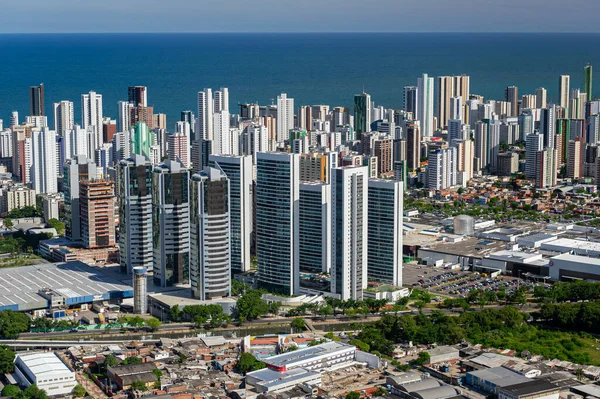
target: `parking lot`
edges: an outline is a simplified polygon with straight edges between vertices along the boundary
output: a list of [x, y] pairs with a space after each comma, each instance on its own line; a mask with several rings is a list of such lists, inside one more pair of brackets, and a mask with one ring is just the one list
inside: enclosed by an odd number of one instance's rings
[[489, 277], [485, 274], [475, 273], [459, 270], [453, 270], [437, 268], [421, 265], [412, 262], [404, 265], [404, 280], [406, 285], [423, 288], [434, 294], [440, 294], [455, 297], [466, 297], [470, 291], [477, 289], [485, 291], [496, 291], [505, 290], [506, 294], [510, 294], [520, 287], [525, 287], [529, 290], [533, 289], [533, 284], [524, 280], [507, 276]]

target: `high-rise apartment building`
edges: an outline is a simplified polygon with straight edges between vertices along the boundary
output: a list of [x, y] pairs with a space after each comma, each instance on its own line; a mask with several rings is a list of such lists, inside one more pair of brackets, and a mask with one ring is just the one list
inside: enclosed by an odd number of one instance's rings
[[111, 247], [116, 245], [115, 220], [116, 222], [115, 207], [115, 199], [113, 182], [109, 180], [95, 179], [97, 180], [83, 180], [79, 182], [80, 215], [81, 219], [81, 237], [84, 247], [89, 249]]
[[515, 86], [509, 86], [505, 88], [505, 101], [510, 102], [510, 115], [508, 116], [512, 116], [514, 117], [518, 116], [519, 111], [518, 92], [518, 88]]
[[228, 155], [232, 153], [232, 148], [230, 126], [230, 116], [228, 111], [220, 111], [213, 114], [213, 127], [214, 131], [213, 138], [213, 154], [224, 154]]
[[32, 151], [31, 178], [32, 188], [34, 188], [38, 194], [50, 194], [58, 192], [58, 172], [57, 168], [58, 164], [56, 158], [57, 153], [56, 146], [56, 132], [46, 127], [41, 130], [36, 130], [32, 132], [31, 147]]
[[538, 167], [538, 155], [537, 157], [538, 152], [542, 151], [543, 147], [544, 139], [543, 135], [537, 133], [533, 133], [526, 137], [526, 159], [525, 174], [528, 179], [535, 179]]
[[29, 86], [29, 94], [30, 116], [45, 116], [44, 101], [44, 84], [42, 83], [36, 86]]
[[258, 266], [258, 281], [261, 286], [290, 295], [299, 292], [299, 247], [297, 243], [298, 228], [299, 172], [299, 155], [284, 153], [257, 153], [256, 205], [256, 238]]
[[118, 165], [118, 187], [117, 194], [119, 201], [119, 243], [121, 272], [133, 273], [133, 268], [138, 267], [152, 268], [153, 262], [153, 229], [152, 180], [152, 164], [144, 157], [140, 155], [136, 155], [126, 160], [121, 160]]
[[252, 157], [248, 155], [242, 156], [209, 155], [209, 165], [222, 171], [226, 175], [229, 180], [229, 201], [231, 248], [231, 270], [238, 272], [245, 272], [250, 270], [251, 261], [251, 257], [250, 253], [253, 227], [252, 222], [252, 194], [253, 166]]
[[63, 136], [66, 130], [72, 130], [74, 126], [74, 107], [73, 102], [69, 101], [62, 101], [58, 103], [54, 103], [54, 122], [55, 130], [58, 135]]
[[557, 150], [553, 148], [545, 148], [545, 149], [537, 153], [537, 166], [535, 182], [535, 188], [544, 188], [556, 186], [557, 178], [557, 166], [556, 162], [557, 156]]
[[153, 271], [155, 283], [165, 287], [189, 282], [190, 230], [189, 197], [189, 172], [181, 163], [168, 160], [159, 165], [155, 165], [152, 172], [153, 206]]
[[294, 98], [288, 98], [286, 93], [281, 93], [277, 98], [276, 141], [279, 143], [286, 141], [289, 137], [289, 131], [294, 128]]
[[206, 140], [213, 140], [213, 121], [214, 107], [212, 89], [206, 88], [202, 91], [198, 92], [197, 99], [197, 113], [195, 133], [195, 140], [205, 139]]
[[413, 118], [417, 118], [416, 117], [418, 106], [418, 88], [415, 86], [405, 86], [403, 94], [403, 107], [406, 112], [412, 113]]
[[554, 148], [554, 144], [555, 140], [554, 137], [556, 133], [556, 122], [557, 118], [556, 113], [556, 106], [552, 104], [548, 104], [547, 108], [541, 109], [540, 114], [540, 134], [542, 134], [544, 138], [544, 148]]
[[148, 106], [147, 95], [147, 87], [143, 86], [128, 86], [128, 103], [132, 104], [136, 107], [141, 106], [146, 107]]
[[592, 91], [592, 65], [588, 64], [584, 67], [584, 92], [587, 96], [588, 101], [592, 101], [593, 100]]
[[564, 108], [568, 108], [569, 106], [570, 83], [570, 75], [560, 75], [559, 80], [559, 103], [560, 107]]
[[459, 103], [461, 108], [469, 100], [470, 80], [469, 76], [460, 75], [462, 76], [442, 76], [438, 77], [438, 82], [437, 99], [436, 99], [438, 114], [437, 113], [439, 127], [446, 128], [449, 119], [464, 119], [457, 116], [457, 112], [464, 113], [464, 109], [459, 111], [456, 107], [457, 101], [452, 98], [460, 97]]
[[535, 109], [536, 107], [537, 100], [537, 96], [532, 94], [526, 94], [522, 96], [521, 105], [521, 109]]
[[373, 107], [370, 94], [364, 93], [358, 94], [354, 96], [354, 130], [355, 136], [352, 140], [359, 140], [362, 134], [370, 131], [371, 120], [372, 114], [372, 107]]
[[190, 278], [193, 297], [202, 300], [209, 300], [229, 296], [231, 292], [231, 255], [230, 222], [229, 181], [226, 175], [220, 170], [208, 167], [202, 172], [191, 177], [190, 184]]
[[173, 161], [181, 162], [186, 168], [190, 168], [190, 157], [188, 137], [183, 133], [175, 133], [168, 136], [168, 158]]
[[332, 220], [331, 185], [316, 181], [311, 182], [304, 182], [300, 184], [298, 221], [299, 225], [299, 265], [300, 271], [314, 273], [329, 272], [331, 268], [332, 256], [331, 246], [332, 228]]
[[135, 154], [143, 156], [150, 159], [151, 155], [151, 147], [155, 141], [155, 136], [154, 132], [150, 130], [147, 124], [143, 122], [139, 122], [130, 128], [130, 140], [131, 144], [130, 148], [131, 154]]
[[332, 169], [332, 255], [331, 292], [344, 300], [353, 299], [362, 301], [363, 291], [367, 287], [368, 242], [368, 166], [348, 166]]
[[518, 153], [514, 152], [505, 152], [498, 155], [499, 161], [498, 172], [496, 173], [500, 176], [510, 176], [518, 171], [519, 162], [518, 164], [519, 158]]
[[92, 131], [94, 139], [94, 148], [98, 148], [104, 143], [102, 142], [103, 110], [102, 96], [93, 91], [82, 95], [82, 127], [83, 129]]
[[368, 185], [368, 278], [377, 281], [401, 287], [402, 283], [403, 211], [403, 185], [400, 181], [377, 179], [370, 179]]
[[416, 119], [420, 121], [420, 131], [422, 137], [432, 137], [434, 132], [434, 123], [433, 106], [434, 100], [433, 96], [434, 92], [434, 83], [433, 78], [429, 78], [427, 74], [423, 74], [421, 78], [418, 79], [418, 103]]
[[457, 185], [457, 150], [453, 147], [435, 150], [429, 153], [429, 159], [427, 171], [427, 187], [431, 190], [443, 190]]
[[416, 170], [420, 167], [421, 157], [420, 158], [421, 150], [421, 141], [420, 128], [419, 124], [414, 122], [410, 122], [405, 124], [406, 136], [406, 160], [407, 168], [412, 170]]
[[568, 141], [567, 150], [568, 154], [567, 167], [567, 177], [573, 179], [577, 179], [583, 177], [583, 166], [584, 156], [583, 152], [585, 144], [584, 145], [583, 137], [573, 140]]
[[546, 108], [547, 104], [547, 91], [545, 88], [541, 87], [536, 89], [535, 93], [536, 97], [536, 107], [539, 108]]
[[229, 99], [228, 88], [221, 88], [214, 92], [214, 113], [225, 111], [229, 114]]
[[81, 242], [81, 226], [80, 203], [80, 181], [88, 180], [95, 181], [98, 177], [96, 164], [83, 155], [79, 155], [74, 158], [67, 160], [63, 168], [64, 202], [64, 211], [66, 223], [66, 236], [75, 242]]
[[117, 128], [118, 132], [128, 132], [132, 124], [131, 119], [132, 113], [134, 106], [133, 104], [125, 101], [118, 101], [118, 111]]

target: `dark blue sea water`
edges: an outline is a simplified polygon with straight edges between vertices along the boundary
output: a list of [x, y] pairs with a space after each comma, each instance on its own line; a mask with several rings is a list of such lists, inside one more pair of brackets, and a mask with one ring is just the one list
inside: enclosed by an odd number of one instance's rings
[[170, 128], [179, 117], [179, 111], [187, 109], [196, 110], [196, 92], [206, 87], [228, 86], [232, 111], [238, 102], [268, 103], [282, 91], [295, 98], [296, 105], [309, 104], [351, 105], [354, 94], [365, 88], [376, 103], [394, 107], [401, 107], [403, 86], [416, 84], [417, 77], [424, 71], [431, 76], [461, 74], [471, 75], [471, 92], [491, 98], [502, 98], [507, 85], [518, 85], [520, 94], [533, 93], [536, 87], [543, 86], [548, 89], [549, 101], [557, 98], [559, 74], [571, 74], [571, 87], [583, 86], [583, 67], [588, 61], [598, 68], [593, 86], [600, 95], [600, 52], [598, 48], [600, 34], [482, 34], [478, 33], [426, 34], [318, 34], [142, 34], [0, 35], [0, 117], [7, 121], [12, 110], [20, 111], [21, 121], [28, 112], [28, 86], [44, 82], [46, 94], [46, 113], [51, 115], [52, 103], [66, 99], [76, 102], [76, 120], [80, 120], [80, 95], [93, 89], [104, 96], [104, 115], [117, 118], [117, 101], [126, 99], [128, 85], [148, 85], [148, 101], [155, 106], [155, 112], [166, 112]]

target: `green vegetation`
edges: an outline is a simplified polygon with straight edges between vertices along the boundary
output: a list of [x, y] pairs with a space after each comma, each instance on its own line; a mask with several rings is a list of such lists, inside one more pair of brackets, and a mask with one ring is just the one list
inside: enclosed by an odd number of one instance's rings
[[64, 234], [65, 228], [65, 224], [58, 220], [58, 219], [53, 218], [47, 221], [47, 225], [51, 228], [53, 228], [56, 230], [58, 234]]
[[223, 309], [220, 305], [213, 304], [209, 305], [188, 305], [181, 309], [177, 306], [170, 309], [170, 317], [172, 321], [177, 322], [186, 320], [194, 323], [197, 328], [203, 327], [206, 323], [210, 321], [210, 326], [215, 327], [230, 322], [230, 317], [224, 314]]
[[371, 347], [370, 346], [370, 345], [366, 343], [361, 340], [357, 339], [352, 339], [354, 340], [349, 340], [348, 343], [355, 346], [362, 351], [367, 352], [369, 352]]
[[77, 398], [84, 397], [87, 395], [87, 391], [86, 390], [81, 384], [77, 384], [74, 389], [73, 392], [73, 396]]
[[25, 253], [32, 253], [38, 249], [40, 241], [52, 238], [52, 235], [48, 233], [32, 234], [26, 234], [21, 230], [18, 231], [7, 236], [0, 237], [0, 253], [5, 254], [7, 253], [16, 256]]
[[148, 389], [145, 383], [139, 380], [136, 380], [131, 383], [131, 390], [143, 391], [147, 391]]
[[142, 359], [136, 356], [130, 356], [132, 357], [125, 358], [123, 362], [124, 365], [135, 365], [140, 364], [142, 363]]
[[31, 325], [32, 329], [40, 332], [44, 332], [52, 330], [64, 330], [74, 328], [80, 325], [77, 321], [65, 320], [58, 320], [48, 319], [43, 317], [39, 317], [32, 320]]
[[[396, 316], [386, 315], [380, 320], [365, 326], [357, 338], [368, 345], [371, 352], [375, 351], [391, 356], [395, 342], [412, 341], [417, 344], [430, 344], [435, 343], [453, 345], [465, 339], [476, 344], [503, 349], [513, 349], [519, 352], [526, 350], [550, 359], [556, 358], [582, 364], [600, 364], [600, 356], [596, 353], [594, 343], [585, 333], [574, 333], [550, 330], [546, 328], [529, 325], [524, 321], [530, 316], [520, 312], [512, 306], [507, 306], [500, 310], [486, 309], [476, 312], [465, 312], [455, 317], [448, 316], [438, 311], [433, 311], [431, 315], [420, 314], [415, 316], [408, 315]], [[600, 310], [595, 312], [600, 316]]]
[[252, 354], [245, 352], [240, 355], [237, 365], [237, 369], [244, 374], [248, 372], [258, 370], [266, 367], [265, 363], [256, 359]]
[[304, 319], [300, 317], [297, 317], [292, 320], [291, 325], [292, 330], [298, 333], [302, 332], [306, 326], [306, 323]]
[[20, 333], [29, 331], [30, 327], [30, 318], [25, 314], [9, 310], [0, 312], [0, 338], [9, 339], [17, 339]]
[[8, 346], [4, 345], [0, 345], [0, 374], [11, 373], [14, 369], [15, 352], [11, 350]]
[[326, 338], [336, 342], [340, 342], [340, 338], [337, 336], [332, 332], [329, 332], [324, 335], [325, 339]]
[[231, 280], [231, 295], [234, 296], [238, 296], [242, 294], [251, 289], [251, 286], [247, 283], [241, 281], [234, 278], [234, 279]]
[[23, 391], [16, 385], [6, 385], [2, 391], [2, 396], [11, 396], [15, 399], [47, 399], [47, 395], [46, 391], [38, 388], [36, 384], [32, 384]]
[[543, 286], [535, 286], [533, 295], [538, 301], [551, 302], [550, 303], [571, 301], [573, 302], [600, 299], [600, 283], [595, 283], [582, 280], [581, 281], [569, 282], [565, 283], [561, 282], [554, 283], [549, 289]]
[[2, 389], [1, 394], [1, 396], [11, 397], [15, 397], [21, 393], [21, 392], [20, 388], [16, 385], [7, 385]]
[[419, 353], [417, 359], [414, 360], [414, 364], [421, 366], [427, 364], [429, 364], [430, 360], [430, 355], [428, 352], [424, 351], [423, 351]]
[[146, 319], [145, 324], [146, 322], [147, 327], [151, 329], [151, 331], [155, 331], [160, 327], [161, 323], [157, 318], [153, 317]]
[[33, 206], [24, 206], [26, 207], [12, 209], [11, 211], [4, 214], [3, 217], [7, 217], [12, 219], [27, 218], [38, 217], [42, 217], [43, 213], [41, 209]]
[[345, 396], [345, 399], [360, 399], [360, 393], [353, 391], [349, 393]]
[[565, 329], [585, 331], [592, 333], [600, 333], [600, 301], [594, 301], [592, 302], [585, 302], [554, 304], [550, 303], [542, 305], [540, 311], [532, 316], [546, 324]]
[[154, 389], [159, 389], [162, 387], [161, 382], [161, 378], [163, 374], [161, 370], [157, 368], [153, 370], [153, 372], [155, 375], [157, 379], [154, 384]]
[[266, 302], [262, 300], [263, 290], [248, 290], [237, 300], [236, 307], [236, 311], [237, 319], [241, 321], [252, 320], [256, 319], [269, 313], [269, 306]]

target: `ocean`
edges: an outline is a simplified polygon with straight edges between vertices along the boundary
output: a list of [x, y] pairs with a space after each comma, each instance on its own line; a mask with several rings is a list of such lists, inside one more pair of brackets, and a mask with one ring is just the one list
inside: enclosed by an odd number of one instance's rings
[[534, 94], [535, 87], [547, 87], [549, 101], [556, 101], [558, 96], [558, 75], [571, 74], [571, 88], [583, 88], [583, 67], [588, 63], [598, 67], [593, 87], [600, 93], [600, 54], [597, 50], [600, 34], [377, 33], [237, 34], [28, 34], [0, 35], [0, 116], [7, 125], [11, 110], [18, 110], [22, 121], [28, 113], [28, 87], [43, 82], [45, 86], [45, 108], [52, 127], [52, 103], [67, 99], [75, 103], [75, 120], [80, 121], [81, 94], [93, 90], [103, 95], [104, 115], [117, 119], [117, 101], [126, 100], [128, 85], [148, 86], [148, 101], [156, 112], [166, 113], [169, 129], [179, 118], [180, 111], [190, 109], [196, 112], [196, 93], [204, 88], [229, 87], [230, 110], [236, 112], [236, 103], [257, 102], [267, 105], [283, 91], [295, 99], [295, 105], [328, 104], [332, 106], [352, 106], [354, 93], [369, 92], [375, 104], [398, 108], [402, 107], [402, 90], [405, 85], [415, 85], [422, 72], [433, 76], [463, 74], [471, 76], [471, 92], [493, 99], [503, 99], [505, 86], [517, 85], [520, 94]]

